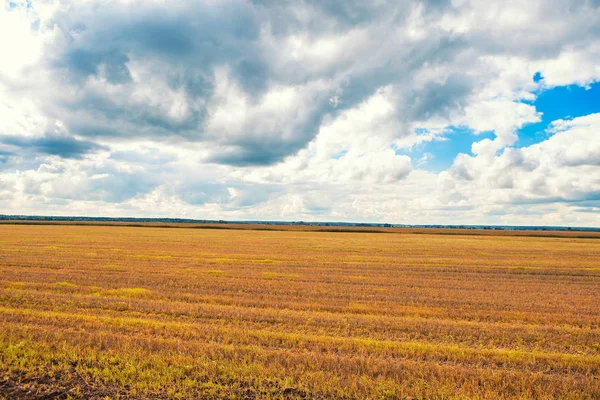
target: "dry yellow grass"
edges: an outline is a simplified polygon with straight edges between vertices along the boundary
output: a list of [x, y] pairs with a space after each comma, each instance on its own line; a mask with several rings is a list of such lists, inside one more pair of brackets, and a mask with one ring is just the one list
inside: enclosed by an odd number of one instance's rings
[[390, 231], [395, 233], [324, 232], [291, 230], [273, 231], [106, 226], [0, 225], [0, 392], [7, 398], [198, 398], [300, 398], [579, 399], [600, 399], [600, 240], [594, 238], [513, 236], [504, 234], [477, 234], [441, 235], [434, 231]]

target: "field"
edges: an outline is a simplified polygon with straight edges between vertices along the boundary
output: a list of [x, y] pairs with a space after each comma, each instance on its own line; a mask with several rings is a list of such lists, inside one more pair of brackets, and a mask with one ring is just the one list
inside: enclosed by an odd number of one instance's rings
[[600, 395], [600, 237], [591, 233], [586, 239], [567, 232], [551, 237], [504, 233], [391, 230], [378, 233], [305, 231], [297, 228], [280, 231], [107, 226], [30, 225], [0, 225], [0, 398], [201, 398], [464, 399], [599, 399]]

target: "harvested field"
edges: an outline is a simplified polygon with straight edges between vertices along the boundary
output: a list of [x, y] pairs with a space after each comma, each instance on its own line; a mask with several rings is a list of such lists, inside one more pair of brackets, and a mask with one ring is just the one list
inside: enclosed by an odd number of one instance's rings
[[117, 226], [21, 225], [1, 224], [0, 229], [0, 393], [7, 398], [299, 398], [448, 399], [453, 398], [600, 399], [600, 241], [597, 234], [573, 238], [575, 232], [544, 234], [460, 232], [390, 230], [382, 233], [303, 231], [297, 228], [278, 231], [242, 229], [202, 229]]

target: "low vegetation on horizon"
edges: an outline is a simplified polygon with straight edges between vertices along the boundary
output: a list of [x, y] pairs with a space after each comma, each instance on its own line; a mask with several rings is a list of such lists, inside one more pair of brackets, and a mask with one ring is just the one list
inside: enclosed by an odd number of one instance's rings
[[272, 398], [335, 399], [600, 399], [600, 240], [592, 238], [528, 236], [463, 234], [442, 236], [434, 231], [398, 234], [349, 232], [273, 231], [106, 226], [0, 225], [0, 398], [153, 398], [264, 399]]

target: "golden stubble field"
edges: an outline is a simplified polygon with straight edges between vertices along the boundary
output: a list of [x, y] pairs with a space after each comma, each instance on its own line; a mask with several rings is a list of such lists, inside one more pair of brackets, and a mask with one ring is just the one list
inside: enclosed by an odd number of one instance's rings
[[11, 398], [305, 398], [493, 399], [510, 398], [600, 399], [600, 239], [495, 235], [453, 235], [417, 233], [368, 233], [233, 230], [108, 226], [0, 225], [0, 397]]

